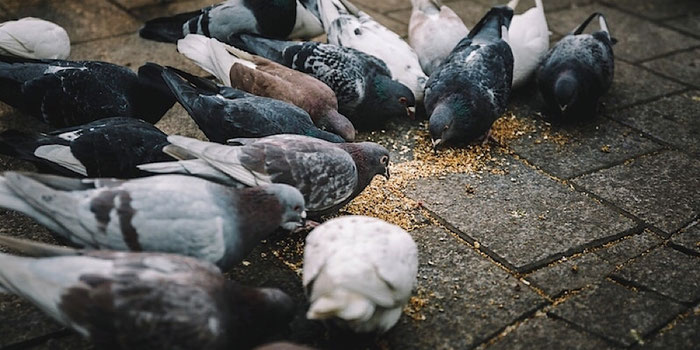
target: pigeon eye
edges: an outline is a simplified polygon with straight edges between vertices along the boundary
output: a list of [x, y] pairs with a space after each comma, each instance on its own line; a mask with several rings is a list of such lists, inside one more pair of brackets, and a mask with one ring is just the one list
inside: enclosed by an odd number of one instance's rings
[[400, 97], [399, 100], [400, 103], [404, 104], [408, 103], [406, 102], [408, 101], [406, 97]]
[[387, 156], [383, 156], [380, 160], [381, 163], [383, 164], [387, 164], [388, 162], [388, 158]]
[[293, 210], [299, 212], [301, 209], [302, 208], [298, 205], [294, 207]]

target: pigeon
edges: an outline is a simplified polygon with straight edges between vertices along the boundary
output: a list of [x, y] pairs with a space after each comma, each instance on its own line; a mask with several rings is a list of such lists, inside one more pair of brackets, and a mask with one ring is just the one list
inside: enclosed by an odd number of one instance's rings
[[175, 99], [162, 81], [160, 74], [162, 67], [150, 62], [139, 68], [138, 75], [128, 68], [105, 62], [91, 61], [37, 60], [0, 56], [0, 100], [56, 128], [75, 126], [108, 117], [132, 117], [139, 118], [154, 124], [173, 106]]
[[318, 4], [322, 22], [326, 31], [329, 43], [341, 46], [350, 47], [376, 57], [385, 62], [392, 74], [392, 78], [407, 86], [413, 93], [416, 101], [423, 102], [424, 87], [428, 78], [423, 72], [416, 52], [402, 39], [395, 33], [377, 22], [365, 12], [361, 11], [346, 0], [319, 0]]
[[[595, 116], [599, 100], [608, 90], [611, 86], [614, 74], [614, 59], [612, 46], [617, 41], [611, 37], [605, 17], [600, 13], [593, 13], [571, 33], [562, 38], [549, 52], [537, 72], [537, 82], [539, 90], [549, 111], [549, 115], [554, 119], [571, 121], [589, 118]], [[591, 34], [582, 34], [583, 30], [595, 17], [599, 17], [600, 30]]]
[[409, 23], [408, 41], [410, 45], [417, 53], [423, 71], [428, 75], [432, 74], [460, 41], [468, 34], [468, 30], [459, 16], [450, 8], [442, 4], [440, 0], [412, 0], [412, 11]]
[[235, 41], [237, 47], [261, 56], [298, 71], [309, 74], [329, 86], [337, 96], [339, 112], [348, 117], [356, 128], [367, 129], [375, 129], [383, 126], [388, 118], [412, 115], [415, 111], [415, 99], [412, 92], [406, 86], [391, 78], [391, 73], [383, 61], [352, 48], [314, 42], [301, 42], [274, 40], [246, 34], [240, 34]]
[[[523, 86], [529, 80], [546, 54], [549, 48], [549, 31], [543, 7], [542, 0], [535, 0], [536, 6], [519, 15], [514, 15], [508, 30], [508, 42], [511, 48], [514, 60], [513, 77], [513, 89]], [[511, 9], [515, 8], [520, 0], [512, 0], [508, 5]]]
[[286, 342], [275, 342], [267, 344], [254, 348], [254, 350], [314, 350], [312, 348], [302, 345]]
[[319, 138], [332, 142], [344, 142], [340, 136], [320, 129], [316, 127], [307, 112], [296, 106], [286, 102], [271, 98], [257, 96], [229, 87], [218, 85], [210, 81], [173, 68], [169, 67], [162, 74], [165, 81], [179, 102], [187, 111], [210, 141], [224, 144], [228, 139], [243, 137], [247, 138], [268, 136], [278, 134], [296, 134]]
[[81, 177], [100, 177], [133, 178], [151, 174], [140, 170], [136, 166], [144, 163], [173, 161], [174, 159], [162, 152], [162, 148], [168, 144], [167, 135], [154, 126], [139, 119], [118, 117], [116, 118], [107, 118], [79, 126], [57, 130], [48, 134], [36, 133], [29, 134], [13, 130], [0, 133], [0, 153], [29, 161], [35, 164], [43, 171], [66, 176]]
[[334, 92], [326, 85], [317, 79], [259, 56], [252, 55], [246, 52], [213, 39], [194, 34], [190, 34], [178, 41], [178, 51], [215, 76], [227, 86], [237, 88], [256, 95], [274, 98], [291, 103], [308, 112], [315, 125], [324, 130], [338, 134], [345, 140], [350, 141], [354, 140], [355, 130], [351, 122], [337, 111], [338, 103]]
[[435, 148], [448, 143], [467, 143], [488, 132], [494, 121], [504, 113], [511, 90], [513, 59], [510, 47], [503, 38], [507, 37], [509, 23], [512, 16], [512, 9], [504, 6], [492, 8], [459, 44], [431, 76], [427, 84], [425, 104], [426, 112], [430, 115], [429, 130]]
[[416, 282], [418, 264], [417, 247], [410, 235], [402, 228], [379, 219], [363, 216], [342, 216], [328, 221], [315, 228], [306, 238], [303, 265], [303, 284], [310, 303], [306, 318], [318, 320], [329, 320], [343, 328], [347, 328], [355, 332], [371, 332], [384, 333], [396, 324]]
[[0, 179], [0, 207], [20, 212], [31, 217], [54, 232], [60, 237], [78, 246], [90, 248], [137, 251], [154, 251], [192, 256], [215, 264], [225, 270], [242, 260], [256, 245], [279, 227], [289, 231], [301, 228], [306, 216], [303, 197], [298, 190], [288, 185], [278, 184], [242, 189], [232, 188], [194, 177], [178, 175], [162, 175], [130, 180], [100, 179], [78, 179], [48, 175], [7, 172]]
[[248, 0], [229, 0], [218, 4], [206, 7], [196, 11], [178, 14], [174, 16], [157, 18], [147, 21], [139, 33], [141, 37], [152, 40], [173, 43], [189, 34], [200, 34], [226, 43], [231, 35], [239, 33], [252, 33], [274, 38], [309, 39], [323, 34], [323, 27], [317, 15], [318, 11], [315, 7], [315, 0], [280, 0], [270, 1]]
[[66, 31], [60, 26], [52, 22], [37, 18], [27, 17], [22, 19], [0, 23], [0, 55], [37, 59], [66, 59], [70, 53], [70, 40]]
[[227, 279], [216, 266], [204, 261], [174, 254], [79, 250], [1, 236], [0, 243], [34, 257], [20, 257], [0, 252], [0, 292], [15, 294], [29, 301], [58, 322], [94, 342], [97, 349], [230, 349], [251, 347], [291, 321], [294, 315], [295, 306], [291, 298], [279, 289], [248, 287]]
[[174, 156], [182, 155], [182, 161], [145, 164], [138, 166], [142, 170], [157, 173], [173, 173], [197, 176], [231, 186], [257, 186], [274, 183], [283, 183], [296, 187], [303, 194], [309, 216], [316, 218], [321, 215], [336, 211], [355, 197], [367, 186], [375, 175], [382, 175], [389, 179], [389, 153], [385, 148], [370, 142], [341, 144], [335, 144], [309, 137], [297, 135], [277, 135], [253, 139], [234, 139], [230, 142], [239, 146], [227, 146], [171, 134], [167, 139], [172, 144], [164, 148], [165, 152]]

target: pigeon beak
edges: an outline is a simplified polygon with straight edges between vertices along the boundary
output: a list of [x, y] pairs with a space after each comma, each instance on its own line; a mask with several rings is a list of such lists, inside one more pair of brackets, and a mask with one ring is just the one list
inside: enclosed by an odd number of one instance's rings
[[410, 106], [412, 107], [406, 107], [407, 113], [409, 118], [411, 119], [415, 119], [415, 106]]
[[303, 222], [304, 220], [305, 222], [305, 220], [307, 217], [307, 213], [306, 211], [302, 211], [301, 215], [300, 216]]
[[568, 105], [559, 105], [560, 111], [562, 112], [566, 111], [566, 110], [568, 107]]
[[436, 140], [432, 140], [433, 150], [436, 150], [438, 146], [442, 143], [442, 139], [434, 139]]
[[386, 179], [387, 180], [391, 179], [390, 178], [390, 174], [388, 166], [387, 168], [386, 166], [385, 171], [383, 175]]

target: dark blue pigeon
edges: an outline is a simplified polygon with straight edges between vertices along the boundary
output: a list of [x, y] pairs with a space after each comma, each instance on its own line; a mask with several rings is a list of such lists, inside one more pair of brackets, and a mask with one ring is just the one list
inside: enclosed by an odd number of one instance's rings
[[[593, 13], [584, 22], [558, 42], [550, 51], [543, 61], [537, 72], [537, 79], [538, 87], [546, 105], [548, 113], [553, 119], [566, 120], [579, 120], [595, 116], [599, 100], [608, 90], [612, 83], [614, 72], [614, 59], [612, 47], [615, 41], [610, 35], [605, 17], [600, 13]], [[590, 34], [582, 34], [583, 30], [595, 17], [599, 17], [601, 30]]]
[[425, 107], [430, 119], [429, 131], [435, 147], [448, 143], [467, 143], [487, 133], [494, 121], [504, 113], [511, 90], [513, 71], [513, 57], [510, 47], [507, 43], [507, 30], [514, 11], [508, 7], [493, 7], [457, 46], [430, 77], [426, 87]]

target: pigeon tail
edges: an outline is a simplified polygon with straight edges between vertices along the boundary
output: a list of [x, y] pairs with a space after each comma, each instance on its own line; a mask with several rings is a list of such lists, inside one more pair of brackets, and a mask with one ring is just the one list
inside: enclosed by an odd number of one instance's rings
[[214, 39], [197, 34], [188, 34], [184, 39], [178, 40], [177, 44], [179, 52], [195, 62], [199, 66], [216, 77], [227, 86], [231, 86], [230, 71], [233, 65], [237, 63], [242, 64], [250, 68], [255, 69], [256, 65], [245, 59], [232, 55], [231, 47]]
[[195, 176], [226, 185], [240, 187], [244, 185], [237, 181], [236, 181], [222, 172], [211, 166], [204, 160], [197, 159], [193, 159], [189, 160], [183, 160], [171, 162], [161, 162], [138, 165], [137, 167], [141, 170], [152, 173], [159, 174], [179, 174]]
[[164, 81], [179, 103], [183, 106], [190, 116], [196, 115], [191, 105], [200, 97], [197, 89], [184, 80], [179, 75], [168, 69], [166, 69], [161, 74]]
[[49, 137], [39, 134], [35, 135], [31, 135], [15, 130], [6, 130], [0, 134], [0, 153], [9, 156], [25, 160], [35, 161], [37, 160], [34, 154], [35, 149], [39, 146], [41, 138], [47, 138]]
[[513, 9], [506, 6], [498, 6], [490, 9], [487, 13], [472, 29], [467, 36], [474, 41], [492, 42], [507, 36], [507, 29], [504, 33], [503, 28], [509, 28], [511, 20], [513, 16]]
[[0, 245], [10, 248], [25, 255], [33, 257], [44, 257], [67, 256], [74, 256], [80, 254], [80, 250], [72, 248], [59, 246], [23, 239], [11, 237], [4, 235], [0, 235]]
[[142, 38], [156, 41], [174, 43], [183, 38], [184, 34], [183, 27], [186, 22], [195, 17], [201, 14], [201, 10], [200, 10], [179, 14], [169, 17], [161, 17], [149, 20], [145, 23], [144, 27], [140, 29], [139, 34]]
[[312, 302], [307, 313], [307, 318], [321, 320], [333, 318], [339, 318], [351, 322], [361, 322], [369, 320], [373, 316], [375, 309], [375, 305], [365, 297], [357, 293], [346, 290], [342, 288], [335, 288], [328, 294], [317, 299]]
[[341, 17], [341, 15], [345, 16], [349, 15], [349, 13], [343, 4], [336, 0], [319, 0], [318, 5], [322, 24], [326, 33], [330, 33], [334, 21]]
[[[513, 10], [518, 6], [519, 2], [519, 0], [512, 0], [506, 5], [509, 7]], [[535, 0], [538, 1], [540, 0]]]

